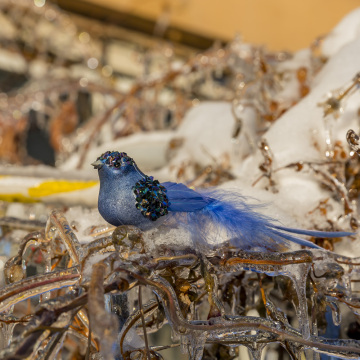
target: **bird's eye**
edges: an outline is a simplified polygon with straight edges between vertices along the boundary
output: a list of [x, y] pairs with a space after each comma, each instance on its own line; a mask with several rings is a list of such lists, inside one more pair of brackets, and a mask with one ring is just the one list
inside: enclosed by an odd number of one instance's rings
[[115, 162], [114, 165], [115, 168], [118, 168], [122, 165], [118, 162]]

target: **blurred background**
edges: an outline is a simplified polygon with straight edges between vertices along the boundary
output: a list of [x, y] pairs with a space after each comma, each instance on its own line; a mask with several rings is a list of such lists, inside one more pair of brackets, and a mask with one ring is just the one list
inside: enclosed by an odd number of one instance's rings
[[236, 33], [241, 33], [246, 42], [265, 45], [271, 50], [289, 50], [294, 51], [308, 46], [318, 36], [327, 34], [340, 20], [345, 15], [360, 5], [358, 0], [337, 1], [333, 0], [304, 1], [298, 2], [282, 0], [269, 1], [265, 0], [252, 1], [248, 0], [227, 0], [222, 2], [216, 1], [194, 0], [94, 0], [81, 1], [59, 0], [54, 2], [66, 9], [105, 20], [110, 19], [121, 26], [137, 29], [155, 35], [165, 37], [173, 41], [187, 43], [186, 35], [192, 35], [199, 38], [198, 47], [208, 47], [207, 41], [218, 39], [225, 41], [230, 41]]
[[[52, 166], [66, 164], [65, 168], [81, 168], [86, 153], [92, 145], [104, 143], [139, 132], [177, 128], [188, 109], [206, 100], [233, 100], [239, 84], [249, 84], [260, 72], [269, 77], [273, 65], [292, 57], [294, 51], [310, 47], [319, 63], [307, 75], [309, 79], [327, 59], [321, 52], [321, 36], [329, 32], [344, 15], [359, 5], [358, 0], [336, 1], [315, 1], [289, 2], [284, 0], [268, 1], [248, 1], [158, 0], [104, 0], [100, 1], [90, 0], [1, 0], [0, 5], [0, 160], [2, 164], [32, 165], [43, 164]], [[274, 120], [285, 110], [269, 102], [258, 111], [265, 121]], [[153, 79], [160, 76], [165, 78], [157, 84], [152, 84], [150, 89], [134, 88], [134, 84], [145, 79]], [[185, 64], [192, 61], [193, 68], [187, 74], [175, 73]], [[213, 51], [211, 56], [195, 59], [196, 55], [206, 51]], [[159, 168], [165, 160], [163, 156], [154, 166]], [[82, 153], [77, 161], [74, 157], [76, 152]], [[124, 99], [129, 93], [136, 96]], [[126, 109], [120, 106], [127, 102]]]

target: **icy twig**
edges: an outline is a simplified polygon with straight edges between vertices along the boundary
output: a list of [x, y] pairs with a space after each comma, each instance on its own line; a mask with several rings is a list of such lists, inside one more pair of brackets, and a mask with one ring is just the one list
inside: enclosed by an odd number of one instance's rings
[[316, 351], [327, 352], [338, 354], [344, 353], [351, 354], [360, 354], [360, 344], [353, 341], [342, 340], [340, 345], [337, 344], [337, 340], [329, 340], [313, 336], [309, 339], [304, 339], [301, 333], [295, 329], [282, 323], [282, 329], [280, 329], [277, 323], [271, 320], [267, 319], [245, 316], [227, 317], [215, 323], [210, 319], [209, 321], [188, 321], [183, 318], [176, 296], [172, 287], [163, 279], [157, 276], [152, 279], [146, 279], [137, 274], [132, 273], [125, 269], [117, 269], [119, 271], [127, 273], [136, 279], [141, 283], [153, 287], [155, 291], [159, 294], [166, 309], [169, 322], [181, 333], [185, 333], [190, 330], [208, 333], [207, 337], [219, 340], [218, 335], [228, 343], [230, 339], [234, 338], [234, 333], [255, 330], [266, 332], [275, 337], [275, 341], [283, 342], [286, 341], [296, 344], [297, 343], [306, 348], [312, 349]]
[[45, 234], [47, 238], [51, 238], [52, 225], [56, 225], [56, 231], [58, 231], [61, 239], [63, 242], [74, 264], [74, 265], [78, 265], [82, 261], [83, 255], [83, 250], [77, 238], [66, 219], [62, 213], [56, 210], [54, 210], [51, 214], [46, 227]]
[[80, 276], [79, 271], [77, 267], [73, 267], [68, 269], [56, 271], [42, 275], [33, 276], [6, 286], [0, 290], [0, 313], [19, 302], [55, 289], [72, 286], [78, 283]]
[[19, 249], [17, 255], [14, 256], [7, 261], [4, 267], [4, 271], [5, 277], [7, 283], [11, 283], [16, 282], [22, 280], [25, 276], [25, 269], [23, 266], [23, 256], [26, 251], [28, 247], [33, 245], [38, 246], [41, 242], [45, 241], [45, 237], [43, 232], [38, 231], [30, 233], [23, 239], [19, 245]]
[[44, 222], [37, 220], [29, 220], [21, 219], [13, 217], [1, 217], [0, 220], [0, 226], [5, 226], [16, 229], [20, 229], [28, 231], [38, 231], [44, 228], [45, 224]]
[[[134, 327], [136, 325], [141, 321], [141, 313], [140, 309], [130, 315], [123, 328], [121, 332], [120, 339], [120, 351], [123, 357], [125, 357], [124, 347], [124, 343], [126, 336], [130, 329]], [[149, 304], [144, 305], [142, 310], [143, 314], [143, 315], [147, 315], [147, 316], [155, 311], [158, 307], [158, 302], [153, 300], [148, 303]]]
[[142, 299], [141, 286], [139, 286], [138, 292], [138, 296], [140, 315], [142, 324], [144, 335], [145, 347], [146, 353], [148, 360], [151, 360], [149, 348], [149, 345], [147, 336], [145, 320], [144, 315], [144, 311], [142, 307]]
[[113, 241], [111, 236], [107, 236], [109, 237], [103, 237], [99, 239], [97, 239], [84, 246], [83, 249], [84, 255], [81, 264], [81, 269], [84, 270], [86, 265], [86, 263], [92, 255], [97, 254], [95, 255], [103, 254], [107, 252], [112, 252], [116, 251], [113, 245]]
[[89, 289], [88, 302], [90, 325], [92, 334], [100, 341], [100, 351], [104, 358], [109, 360], [113, 358], [112, 349], [117, 337], [119, 326], [116, 316], [113, 314], [106, 312], [105, 308], [104, 291], [104, 281], [106, 266], [102, 263], [98, 263], [93, 266], [93, 270]]

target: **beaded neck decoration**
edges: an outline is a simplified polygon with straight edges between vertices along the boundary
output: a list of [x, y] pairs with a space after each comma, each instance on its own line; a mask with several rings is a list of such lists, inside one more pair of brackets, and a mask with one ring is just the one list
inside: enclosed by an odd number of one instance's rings
[[97, 160], [99, 160], [110, 167], [120, 168], [122, 166], [129, 165], [133, 165], [135, 164], [134, 160], [130, 157], [124, 152], [112, 151], [107, 151], [97, 158]]
[[140, 210], [142, 215], [152, 221], [155, 221], [159, 218], [168, 214], [168, 208], [170, 204], [169, 200], [166, 194], [166, 188], [160, 184], [158, 180], [154, 180], [153, 176], [146, 176], [145, 174], [145, 178], [139, 181], [135, 185], [132, 189], [136, 200], [136, 208]]

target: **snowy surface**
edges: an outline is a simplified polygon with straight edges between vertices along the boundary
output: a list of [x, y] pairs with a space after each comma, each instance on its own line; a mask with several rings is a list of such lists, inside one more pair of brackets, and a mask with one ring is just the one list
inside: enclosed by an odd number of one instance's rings
[[360, 31], [360, 7], [350, 13], [342, 19], [338, 25], [327, 35], [323, 42], [322, 47], [322, 51], [325, 56], [331, 56], [337, 53], [344, 45], [349, 43], [355, 40], [359, 37]]

